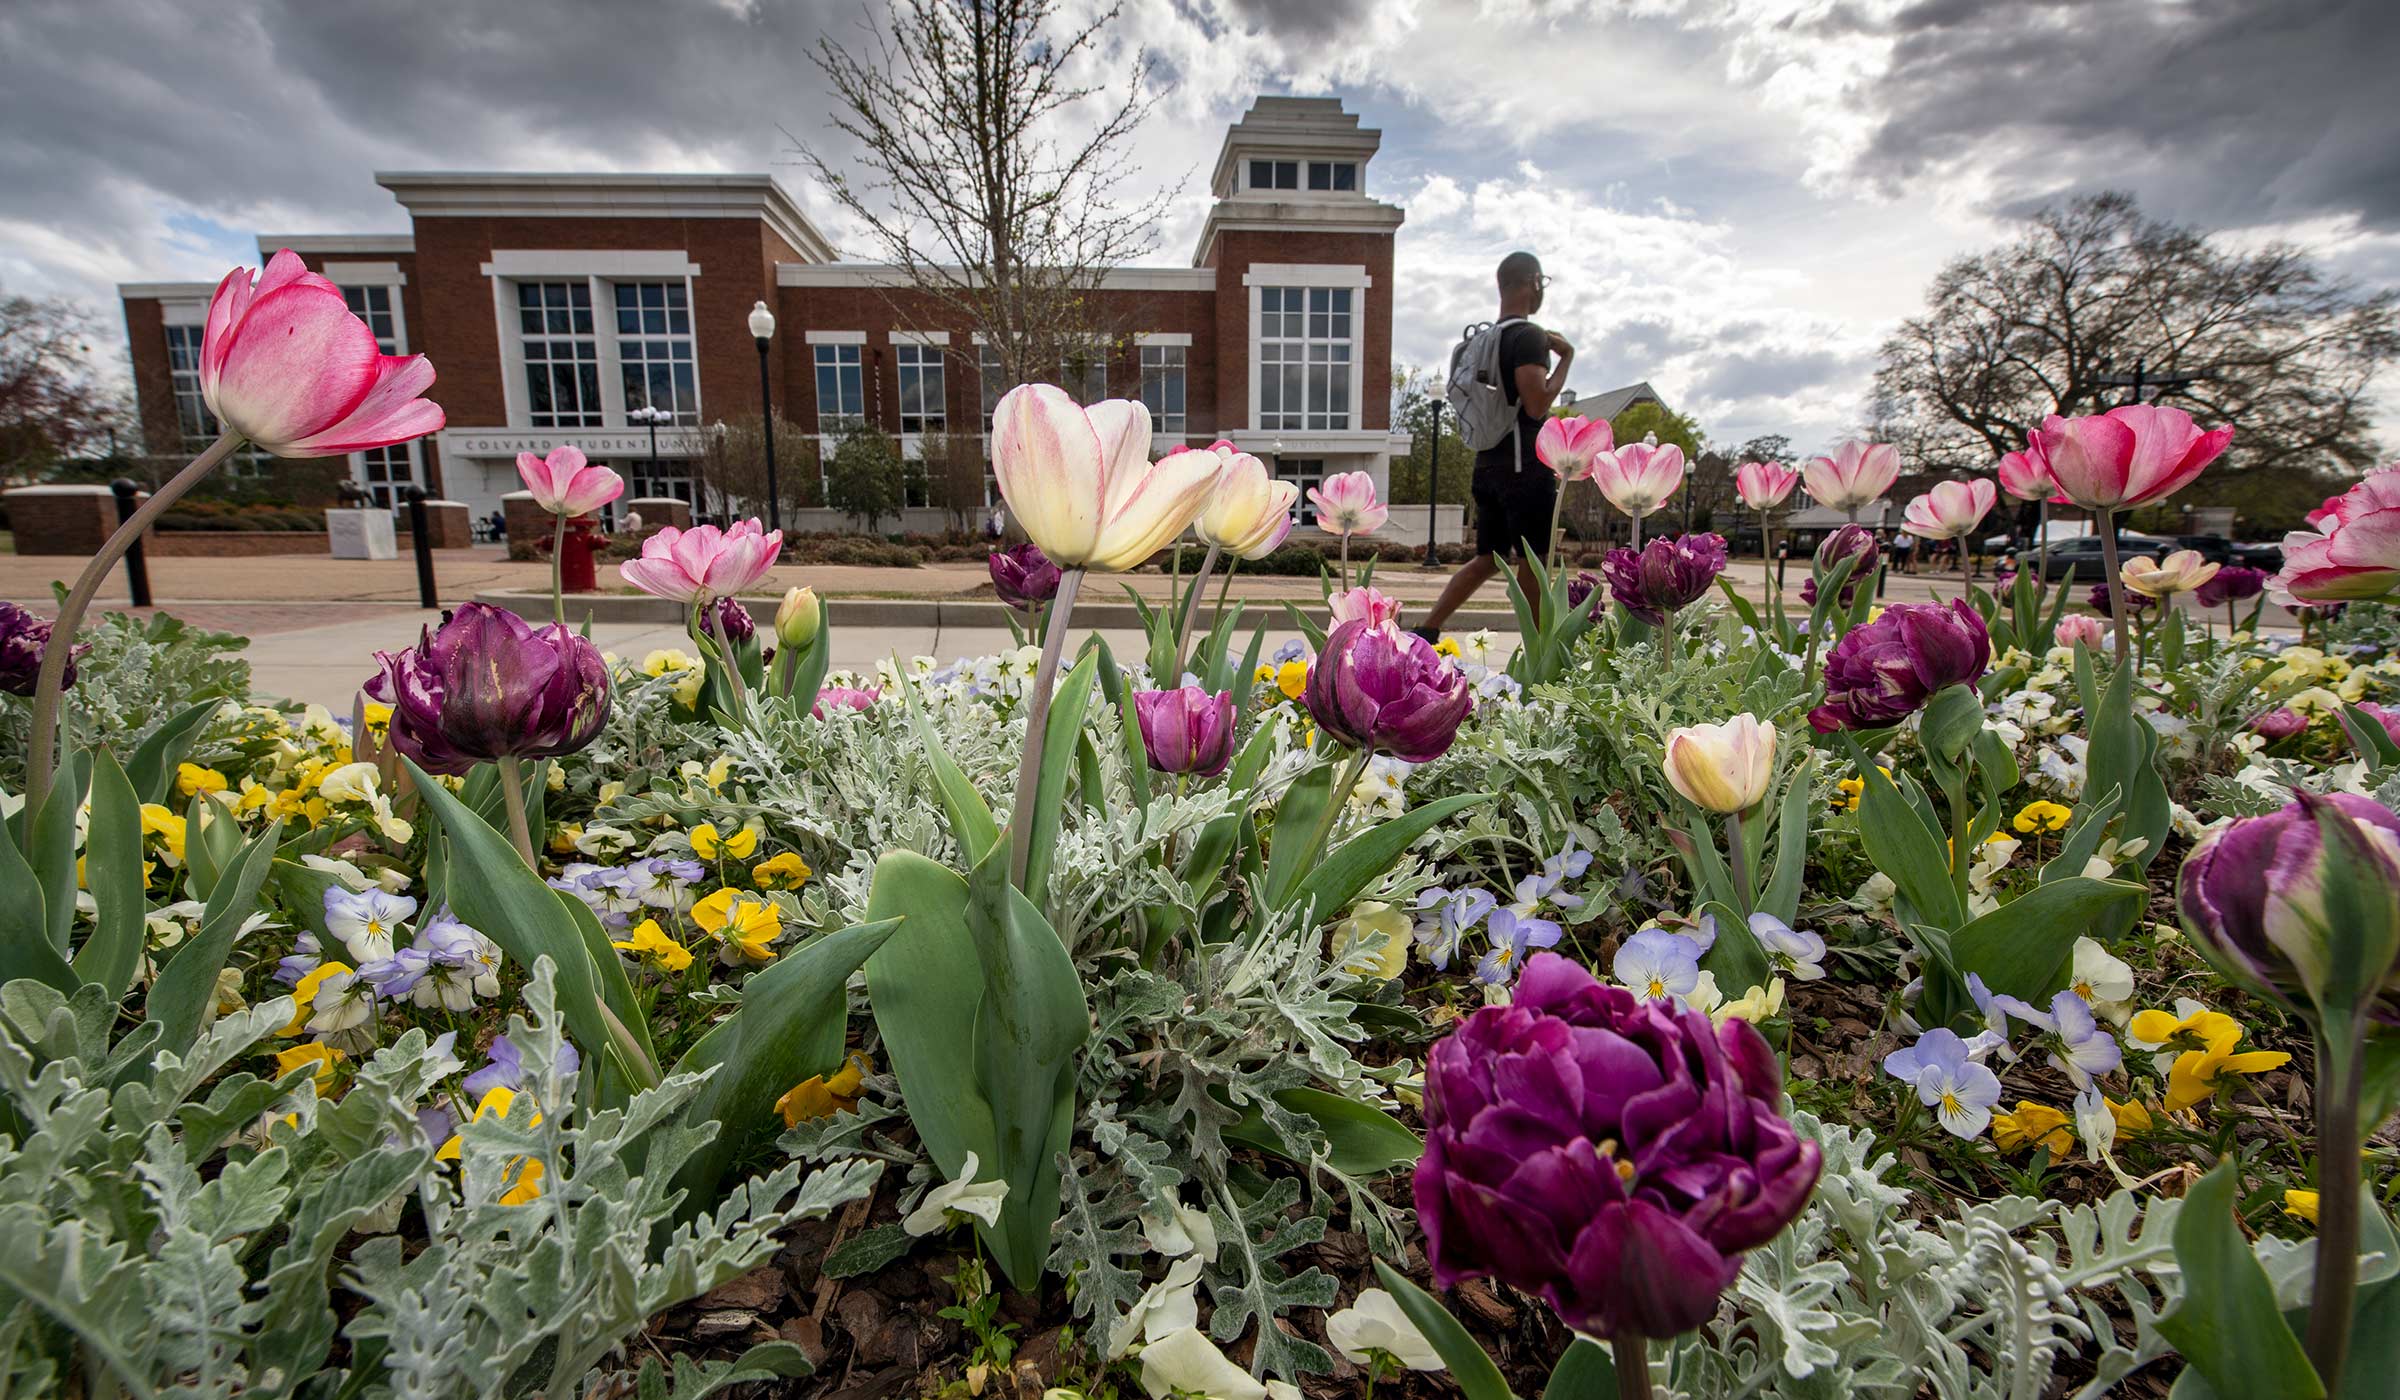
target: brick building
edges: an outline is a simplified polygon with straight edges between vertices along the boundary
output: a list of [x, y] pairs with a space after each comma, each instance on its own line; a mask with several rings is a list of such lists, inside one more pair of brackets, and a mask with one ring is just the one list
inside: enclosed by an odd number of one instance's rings
[[[766, 362], [777, 414], [823, 444], [857, 421], [881, 427], [913, 458], [928, 438], [988, 437], [990, 407], [1005, 387], [974, 326], [929, 325], [885, 266], [845, 261], [770, 175], [406, 173], [376, 176], [408, 215], [409, 231], [382, 235], [261, 236], [261, 258], [287, 246], [341, 287], [392, 353], [429, 354], [449, 425], [431, 440], [351, 458], [350, 479], [387, 502], [413, 480], [486, 516], [516, 487], [515, 454], [570, 442], [629, 476], [631, 495], [693, 495], [693, 468], [715, 423], [759, 420], [762, 373], [747, 317], [763, 301], [776, 317]], [[1110, 272], [1097, 293], [1103, 322], [1126, 329], [1060, 377], [1078, 398], [1143, 397], [1155, 415], [1157, 448], [1229, 438], [1304, 486], [1329, 473], [1366, 469], [1382, 483], [1390, 457], [1408, 445], [1390, 431], [1393, 242], [1404, 212], [1368, 196], [1368, 170], [1381, 139], [1333, 99], [1262, 97], [1227, 134], [1210, 182], [1214, 199], [1189, 266], [1132, 266]], [[195, 375], [210, 284], [124, 284], [121, 289], [145, 432], [165, 452], [203, 444], [213, 433]], [[830, 528], [832, 513], [786, 509], [786, 526]], [[663, 414], [652, 468], [649, 414]], [[822, 499], [796, 482], [786, 502]], [[814, 466], [782, 462], [785, 478]]]

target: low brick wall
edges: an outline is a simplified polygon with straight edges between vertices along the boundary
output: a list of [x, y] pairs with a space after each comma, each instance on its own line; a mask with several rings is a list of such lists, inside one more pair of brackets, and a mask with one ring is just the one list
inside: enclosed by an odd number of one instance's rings
[[144, 539], [144, 550], [149, 557], [187, 557], [226, 558], [294, 555], [330, 555], [329, 537], [325, 532], [287, 531], [152, 531]]
[[48, 485], [13, 489], [5, 493], [16, 554], [23, 555], [89, 556], [96, 553], [118, 526], [116, 501], [108, 487], [96, 485]]

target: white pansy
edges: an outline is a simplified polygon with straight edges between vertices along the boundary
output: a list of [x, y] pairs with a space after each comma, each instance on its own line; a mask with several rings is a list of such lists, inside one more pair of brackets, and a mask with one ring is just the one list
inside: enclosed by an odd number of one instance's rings
[[2092, 1005], [2095, 1012], [2122, 1026], [2131, 1014], [2130, 1000], [2135, 992], [2135, 976], [2131, 967], [2088, 936], [2078, 936], [2073, 949], [2070, 988]]
[[1384, 1289], [1363, 1289], [1351, 1307], [1328, 1316], [1325, 1325], [1326, 1338], [1340, 1353], [1356, 1364], [1368, 1364], [1378, 1352], [1387, 1354], [1408, 1369], [1430, 1371], [1445, 1369], [1440, 1355], [1401, 1308], [1396, 1298]]
[[1116, 1319], [1108, 1333], [1107, 1359], [1121, 1359], [1138, 1339], [1151, 1344], [1176, 1332], [1196, 1328], [1198, 1321], [1196, 1292], [1203, 1265], [1201, 1258], [1188, 1256], [1176, 1261], [1163, 1279], [1147, 1288], [1128, 1313]]
[[1228, 1358], [1197, 1326], [1169, 1333], [1145, 1345], [1139, 1359], [1142, 1387], [1153, 1400], [1166, 1400], [1171, 1395], [1205, 1396], [1210, 1400], [1267, 1400], [1269, 1392], [1266, 1386]]
[[1218, 1242], [1214, 1226], [1206, 1210], [1187, 1207], [1179, 1201], [1168, 1201], [1165, 1213], [1143, 1212], [1140, 1217], [1145, 1242], [1152, 1251], [1170, 1259], [1193, 1253], [1204, 1260], [1214, 1260], [1217, 1254]]
[[353, 762], [333, 769], [324, 775], [318, 784], [318, 792], [326, 801], [336, 803], [357, 802], [364, 803], [371, 802], [379, 795], [380, 773], [373, 763]]
[[974, 1177], [979, 1165], [977, 1155], [969, 1151], [956, 1178], [933, 1188], [902, 1223], [907, 1233], [913, 1236], [924, 1236], [948, 1228], [950, 1212], [971, 1216], [990, 1226], [996, 1223], [1007, 1194], [1005, 1181], [975, 1182]]

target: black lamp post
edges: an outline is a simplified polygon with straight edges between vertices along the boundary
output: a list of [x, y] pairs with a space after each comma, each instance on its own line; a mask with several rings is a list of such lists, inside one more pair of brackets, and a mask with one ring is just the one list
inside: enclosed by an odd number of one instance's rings
[[1432, 401], [1431, 453], [1429, 471], [1428, 510], [1428, 537], [1423, 566], [1429, 568], [1438, 567], [1438, 513], [1442, 419], [1444, 400], [1436, 396]]
[[627, 414], [629, 420], [645, 425], [649, 435], [648, 467], [649, 472], [648, 491], [659, 491], [660, 467], [658, 452], [657, 433], [660, 423], [672, 420], [672, 414], [654, 406], [646, 405]]
[[762, 422], [768, 495], [768, 521], [770, 530], [780, 530], [780, 508], [777, 470], [772, 429], [773, 421], [768, 351], [775, 328], [775, 319], [764, 300], [759, 300], [748, 315], [748, 326], [758, 349], [762, 399]]

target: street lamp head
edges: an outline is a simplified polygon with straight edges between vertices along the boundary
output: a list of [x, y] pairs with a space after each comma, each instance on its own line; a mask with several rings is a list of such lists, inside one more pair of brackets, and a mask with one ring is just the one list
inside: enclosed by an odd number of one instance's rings
[[762, 341], [770, 339], [774, 334], [776, 323], [774, 316], [764, 300], [758, 300], [747, 317], [749, 330], [755, 339]]

